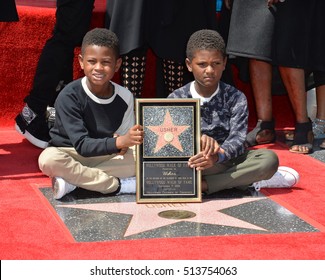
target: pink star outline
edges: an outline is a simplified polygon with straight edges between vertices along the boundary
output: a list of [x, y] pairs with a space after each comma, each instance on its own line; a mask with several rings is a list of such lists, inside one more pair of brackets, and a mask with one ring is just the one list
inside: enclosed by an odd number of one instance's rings
[[[132, 217], [128, 227], [125, 232], [124, 237], [130, 236], [136, 234], [173, 224], [182, 221], [201, 223], [216, 225], [227, 226], [250, 229], [255, 230], [266, 231], [266, 229], [260, 227], [223, 213], [218, 210], [220, 210], [259, 200], [266, 198], [237, 198], [235, 199], [230, 199], [210, 200], [199, 203], [147, 204], [138, 204], [134, 202], [100, 203], [96, 204], [60, 205], [56, 206], [59, 207], [81, 209], [116, 213], [132, 215]], [[197, 215], [191, 218], [181, 219], [169, 219], [158, 216], [159, 213], [168, 210], [184, 210], [193, 212]]]

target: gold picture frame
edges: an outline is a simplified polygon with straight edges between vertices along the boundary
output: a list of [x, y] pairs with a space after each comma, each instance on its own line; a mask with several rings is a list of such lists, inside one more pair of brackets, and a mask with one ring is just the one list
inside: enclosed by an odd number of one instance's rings
[[188, 159], [200, 150], [200, 103], [198, 99], [162, 99], [158, 98], [144, 99], [138, 98], [135, 103], [136, 117], [136, 123], [142, 125], [144, 130], [144, 140], [142, 145], [137, 146], [136, 153], [136, 170], [137, 184], [136, 199], [137, 203], [173, 203], [202, 202], [201, 185], [201, 172], [189, 167], [188, 164]]

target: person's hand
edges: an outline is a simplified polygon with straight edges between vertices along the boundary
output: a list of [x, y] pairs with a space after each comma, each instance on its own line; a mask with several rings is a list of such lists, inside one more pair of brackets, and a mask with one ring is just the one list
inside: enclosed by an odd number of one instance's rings
[[[128, 148], [129, 147], [127, 147], [120, 149], [120, 152], [116, 154], [119, 155], [123, 155], [127, 152]], [[120, 136], [119, 134], [114, 134], [114, 136], [112, 137], [116, 138]]]
[[130, 147], [135, 145], [139, 145], [142, 144], [143, 140], [143, 134], [144, 136], [143, 127], [140, 125], [136, 125], [131, 128], [130, 129], [125, 135], [117, 136], [116, 143], [116, 147], [122, 151], [122, 149]]
[[220, 147], [217, 141], [211, 137], [204, 134], [201, 137], [201, 152], [202, 152], [204, 156], [209, 157], [210, 155], [214, 155], [217, 154], [220, 149]]
[[129, 148], [127, 147], [125, 148], [120, 149], [120, 152], [116, 154], [119, 155], [123, 155], [127, 152]]
[[199, 153], [191, 157], [188, 162], [188, 166], [191, 168], [195, 168], [198, 171], [207, 169], [213, 166], [218, 159], [218, 154], [211, 155], [207, 156], [202, 152]]

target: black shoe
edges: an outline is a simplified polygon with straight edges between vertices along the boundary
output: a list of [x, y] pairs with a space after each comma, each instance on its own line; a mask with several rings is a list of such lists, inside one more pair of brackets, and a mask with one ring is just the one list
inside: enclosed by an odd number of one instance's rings
[[55, 118], [55, 108], [53, 107], [47, 107], [47, 121], [49, 129], [50, 129], [54, 126]]
[[274, 120], [270, 121], [265, 121], [259, 120], [257, 123], [255, 128], [247, 134], [245, 144], [246, 147], [250, 147], [258, 145], [271, 143], [275, 142], [276, 139], [275, 124]]
[[16, 122], [15, 127], [17, 131], [21, 134], [30, 142], [34, 145], [40, 148], [46, 148], [50, 139], [48, 125], [45, 117], [43, 118], [39, 116], [28, 107], [28, 105], [25, 105], [21, 113], [16, 116], [15, 120]]

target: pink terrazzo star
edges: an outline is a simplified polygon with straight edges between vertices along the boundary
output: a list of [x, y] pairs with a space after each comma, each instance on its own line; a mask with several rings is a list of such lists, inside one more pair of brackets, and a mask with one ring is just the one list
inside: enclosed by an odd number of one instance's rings
[[[257, 230], [266, 231], [265, 229], [255, 225], [220, 212], [220, 210], [240, 205], [245, 203], [258, 201], [265, 198], [238, 198], [234, 199], [228, 199], [208, 200], [201, 203], [149, 204], [138, 204], [135, 202], [100, 203], [90, 204], [66, 205], [59, 205], [56, 207], [61, 207], [70, 208], [100, 211], [132, 215], [132, 217], [128, 227], [125, 232], [124, 237], [130, 236], [136, 234], [173, 224], [183, 221], [208, 224], [243, 228]], [[193, 217], [179, 220], [160, 217], [158, 214], [168, 210], [183, 210], [192, 212], [197, 214]]]
[[154, 151], [155, 153], [159, 151], [161, 149], [168, 144], [172, 145], [173, 146], [180, 151], [183, 152], [183, 149], [181, 144], [179, 140], [179, 135], [191, 126], [177, 126], [173, 124], [172, 118], [168, 110], [167, 110], [164, 121], [161, 125], [157, 126], [147, 126], [147, 128], [154, 132], [158, 137], [157, 143]]

